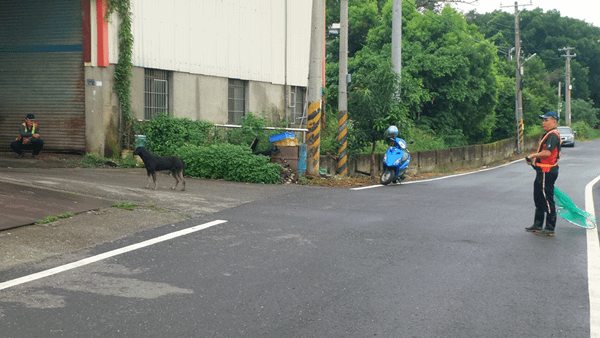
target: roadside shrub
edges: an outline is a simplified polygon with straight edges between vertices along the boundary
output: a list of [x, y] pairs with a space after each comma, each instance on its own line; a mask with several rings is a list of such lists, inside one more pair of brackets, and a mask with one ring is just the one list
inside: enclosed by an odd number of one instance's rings
[[536, 125], [526, 126], [525, 129], [525, 136], [533, 136], [545, 134], [542, 126], [541, 127], [541, 123], [540, 123]]
[[572, 121], [581, 121], [587, 123], [591, 128], [595, 128], [600, 122], [598, 118], [598, 114], [600, 113], [600, 109], [594, 107], [594, 103], [592, 100], [574, 99], [572, 102], [571, 110], [572, 112]]
[[260, 155], [253, 155], [249, 147], [222, 143], [203, 147], [192, 145], [183, 147], [177, 150], [175, 155], [180, 157], [185, 163], [185, 176], [215, 179], [223, 179], [231, 181], [237, 181], [255, 183], [265, 183], [274, 184], [280, 182], [280, 165], [270, 162], [270, 158]]
[[414, 127], [408, 129], [408, 135], [404, 136], [401, 135], [407, 142], [414, 141], [414, 144], [408, 145], [408, 149], [413, 152], [439, 149], [443, 149], [447, 148], [447, 147], [442, 138], [437, 137], [432, 130], [424, 126], [422, 128]]
[[[401, 130], [399, 137], [403, 139], [407, 142], [413, 141], [415, 143], [407, 145], [410, 152], [424, 151], [447, 148], [442, 138], [436, 137], [430, 129], [426, 128], [421, 128], [413, 127], [411, 128], [406, 128]], [[389, 147], [390, 140], [386, 139], [381, 139], [383, 140], [377, 141], [375, 153], [382, 154], [386, 152]], [[372, 149], [372, 144], [359, 150], [357, 153], [371, 153]]]
[[[325, 115], [321, 125], [321, 133], [320, 154], [324, 155], [328, 153], [333, 154], [338, 154], [340, 146], [338, 139], [338, 114], [337, 110], [330, 109], [326, 109], [324, 113]], [[352, 123], [350, 120], [347, 125], [348, 125], [348, 138], [350, 138], [352, 134], [351, 130], [352, 128]], [[349, 154], [355, 153], [354, 149], [350, 149], [350, 145], [351, 139], [348, 140], [349, 144], [348, 150]]]
[[576, 138], [579, 140], [591, 140], [596, 139], [600, 137], [600, 131], [592, 128], [589, 125], [589, 124], [583, 121], [578, 121], [572, 124], [572, 128], [576, 133]]
[[265, 118], [257, 116], [250, 112], [242, 118], [241, 127], [228, 130], [227, 133], [227, 142], [232, 144], [239, 145], [250, 146], [254, 139], [258, 137], [259, 141], [255, 151], [264, 151], [268, 149], [270, 145], [269, 136], [284, 132], [284, 130], [267, 130], [263, 129], [267, 124]]
[[146, 121], [142, 125], [141, 130], [147, 138], [145, 145], [150, 151], [159, 156], [165, 156], [174, 154], [177, 149], [186, 145], [194, 145], [198, 146], [210, 143], [210, 136], [214, 131], [214, 124], [204, 121], [193, 121], [187, 118], [175, 118], [163, 113], [161, 113], [151, 119]]

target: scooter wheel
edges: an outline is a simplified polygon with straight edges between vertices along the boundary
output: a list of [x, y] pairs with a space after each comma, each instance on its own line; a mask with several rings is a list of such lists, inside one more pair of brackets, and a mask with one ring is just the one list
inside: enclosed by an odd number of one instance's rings
[[394, 170], [390, 169], [385, 169], [382, 174], [380, 178], [380, 183], [383, 185], [387, 185], [393, 181], [394, 179]]

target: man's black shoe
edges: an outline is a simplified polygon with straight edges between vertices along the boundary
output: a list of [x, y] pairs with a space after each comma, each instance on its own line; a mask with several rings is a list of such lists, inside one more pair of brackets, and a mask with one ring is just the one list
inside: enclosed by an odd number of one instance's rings
[[525, 228], [527, 232], [538, 232], [543, 230], [542, 227], [540, 227], [533, 225], [533, 226]]
[[535, 233], [536, 235], [541, 236], [554, 236], [554, 231], [544, 229], [544, 230], [539, 231]]

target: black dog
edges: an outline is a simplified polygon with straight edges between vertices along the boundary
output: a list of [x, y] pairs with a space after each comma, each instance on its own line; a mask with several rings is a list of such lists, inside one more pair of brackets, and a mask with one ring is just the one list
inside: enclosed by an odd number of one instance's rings
[[144, 147], [139, 147], [134, 150], [134, 155], [139, 155], [144, 163], [147, 171], [148, 181], [146, 188], [149, 188], [150, 184], [150, 176], [152, 176], [155, 191], [157, 188], [156, 171], [170, 170], [177, 183], [170, 189], [175, 189], [181, 179], [183, 187], [180, 191], [185, 191], [185, 181], [183, 177], [185, 165], [182, 159], [175, 156], [157, 156], [151, 153]]

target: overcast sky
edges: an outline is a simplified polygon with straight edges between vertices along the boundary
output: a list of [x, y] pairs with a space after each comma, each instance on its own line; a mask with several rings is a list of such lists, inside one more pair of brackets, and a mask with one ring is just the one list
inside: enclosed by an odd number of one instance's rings
[[[532, 0], [530, 5], [530, 0], [520, 0], [516, 2], [520, 5], [529, 5], [527, 6], [519, 6], [520, 10], [532, 10], [536, 8], [540, 8], [545, 12], [555, 9], [559, 11], [562, 17], [569, 17], [581, 20], [600, 28], [600, 0]], [[458, 8], [466, 12], [474, 9], [477, 13], [488, 13], [499, 9], [506, 12], [514, 13], [514, 0], [479, 0], [471, 5], [460, 5]]]

